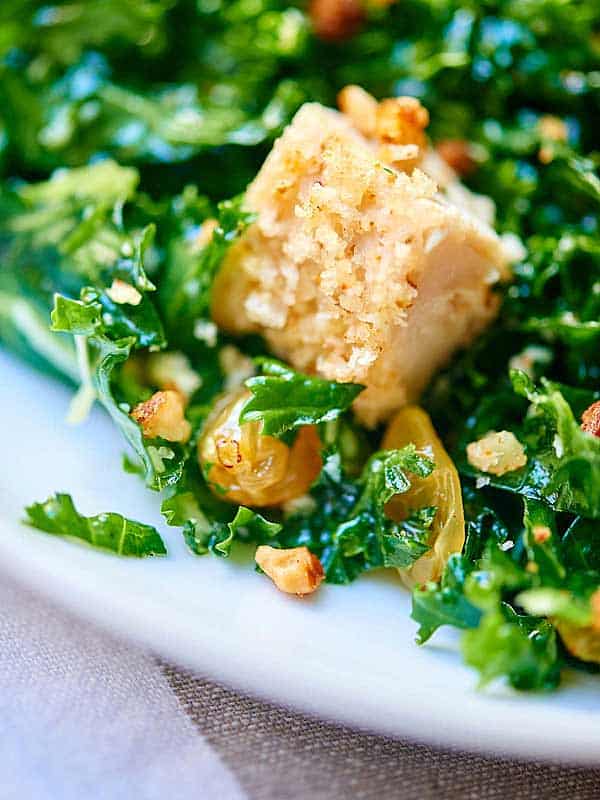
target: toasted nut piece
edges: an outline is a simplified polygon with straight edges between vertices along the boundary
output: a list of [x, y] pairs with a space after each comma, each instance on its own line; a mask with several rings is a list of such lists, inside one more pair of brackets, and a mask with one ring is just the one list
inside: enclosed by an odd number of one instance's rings
[[279, 549], [264, 545], [260, 545], [256, 550], [255, 559], [260, 568], [271, 578], [280, 591], [301, 596], [309, 594], [316, 590], [324, 578], [324, 572], [320, 560], [304, 546], [288, 549]]
[[466, 176], [470, 174], [476, 169], [477, 165], [472, 155], [470, 143], [466, 140], [454, 139], [440, 140], [436, 145], [436, 149], [438, 153], [447, 164], [460, 176]]
[[223, 396], [206, 422], [198, 446], [198, 458], [212, 491], [219, 497], [240, 504], [256, 506], [276, 506], [305, 494], [321, 470], [320, 441], [314, 426], [306, 426], [299, 430], [291, 447], [273, 436], [261, 435], [261, 422], [249, 422], [240, 424], [239, 418], [242, 407], [250, 396], [249, 391], [243, 387]]
[[479, 440], [470, 443], [467, 447], [467, 458], [469, 463], [481, 471], [495, 475], [500, 476], [523, 467], [528, 462], [523, 446], [512, 432], [506, 431], [497, 432], [491, 431]]
[[325, 41], [341, 41], [349, 38], [357, 32], [364, 18], [364, 13], [360, 0], [312, 0], [309, 7], [309, 14], [316, 36]]
[[119, 304], [128, 304], [134, 306], [139, 305], [142, 300], [142, 295], [134, 286], [122, 280], [115, 278], [110, 286], [105, 292], [113, 302]]
[[191, 426], [184, 416], [184, 401], [179, 392], [172, 390], [158, 391], [148, 400], [135, 406], [131, 413], [131, 417], [141, 426], [144, 436], [150, 438], [160, 437], [169, 441], [184, 443], [189, 440], [191, 433]]
[[337, 103], [341, 112], [349, 116], [354, 126], [358, 130], [364, 135], [369, 138], [373, 137], [375, 133], [378, 104], [375, 98], [361, 87], [356, 85], [351, 84], [344, 87], [339, 93], [337, 97]]
[[595, 436], [600, 438], [600, 401], [597, 401], [589, 406], [583, 413], [581, 426], [582, 430]]
[[415, 97], [402, 96], [402, 97], [384, 99], [378, 104], [376, 119], [376, 137], [385, 142], [401, 145], [415, 144], [423, 149], [426, 143], [424, 131], [429, 123], [429, 114], [426, 108]]
[[225, 345], [220, 350], [218, 355], [219, 363], [225, 377], [225, 381], [224, 385], [226, 392], [240, 387], [245, 380], [254, 374], [255, 370], [254, 362], [233, 345]]

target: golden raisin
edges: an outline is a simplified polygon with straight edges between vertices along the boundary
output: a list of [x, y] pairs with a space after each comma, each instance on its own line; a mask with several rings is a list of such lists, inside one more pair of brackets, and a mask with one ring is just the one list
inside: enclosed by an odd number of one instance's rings
[[427, 413], [419, 406], [406, 406], [397, 413], [388, 427], [382, 443], [383, 448], [400, 448], [412, 442], [419, 449], [432, 455], [435, 465], [433, 472], [425, 478], [411, 476], [411, 487], [406, 493], [395, 495], [386, 506], [386, 513], [393, 519], [401, 521], [407, 517], [413, 509], [425, 506], [437, 506], [431, 533], [431, 549], [418, 559], [409, 569], [399, 570], [402, 580], [409, 586], [439, 579], [450, 554], [462, 551], [465, 539], [465, 526], [460, 479], [455, 466], [439, 438]]
[[261, 434], [261, 422], [239, 423], [240, 412], [251, 394], [244, 387], [224, 396], [217, 405], [207, 421], [198, 445], [199, 463], [206, 475], [212, 491], [218, 496], [232, 502], [253, 506], [276, 506], [305, 494], [321, 470], [320, 441], [315, 426], [305, 426], [299, 430], [291, 447], [276, 437]]

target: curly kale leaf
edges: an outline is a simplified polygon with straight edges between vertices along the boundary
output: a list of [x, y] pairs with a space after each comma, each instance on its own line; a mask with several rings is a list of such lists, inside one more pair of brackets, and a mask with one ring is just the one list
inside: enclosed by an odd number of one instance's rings
[[411, 475], [427, 476], [433, 468], [433, 462], [410, 445], [400, 450], [381, 451], [371, 456], [358, 479], [351, 479], [345, 475], [337, 452], [327, 456], [321, 476], [311, 492], [311, 501], [305, 510], [299, 510], [285, 518], [282, 531], [276, 538], [282, 547], [306, 546], [321, 559], [328, 582], [345, 584], [351, 582], [362, 572], [384, 566], [408, 566], [427, 550], [435, 508], [415, 508], [405, 521], [393, 521], [385, 512], [385, 506], [393, 495], [407, 491], [411, 484]]
[[[578, 404], [586, 401], [576, 393], [543, 378], [538, 389], [525, 373], [513, 369], [511, 377], [516, 394], [527, 399], [531, 406], [521, 407], [519, 412], [507, 419], [506, 410], [495, 396], [488, 404], [495, 410], [488, 414], [487, 403], [483, 403], [471, 418], [463, 439], [462, 450], [468, 439], [474, 439], [491, 429], [500, 429], [506, 422], [526, 448], [527, 462], [524, 467], [501, 476], [485, 475], [476, 471], [464, 458], [464, 454], [459, 456], [460, 470], [468, 475], [477, 475], [493, 486], [515, 492], [533, 500], [543, 501], [553, 509], [595, 518], [600, 517], [600, 440], [582, 430], [575, 417], [572, 406], [567, 397]], [[593, 396], [587, 392], [587, 398], [590, 403]]]
[[197, 555], [209, 553], [228, 558], [234, 541], [247, 542], [261, 542], [270, 541], [283, 529], [280, 523], [271, 521], [255, 511], [239, 505], [232, 519], [233, 507], [212, 495], [199, 471], [195, 465], [189, 464], [180, 483], [169, 490], [169, 496], [162, 503], [161, 512], [169, 525], [182, 527], [184, 539], [190, 550]]
[[464, 596], [464, 586], [466, 578], [472, 568], [469, 562], [462, 555], [454, 554], [449, 558], [440, 583], [431, 582], [415, 588], [412, 597], [412, 617], [419, 625], [416, 642], [424, 644], [440, 626], [447, 625], [462, 629], [477, 628], [483, 613]]
[[480, 675], [480, 685], [484, 685], [497, 678], [506, 677], [514, 688], [522, 690], [553, 690], [559, 683], [561, 663], [556, 631], [549, 622], [538, 617], [518, 614], [511, 606], [503, 604], [500, 609], [484, 616], [477, 628], [466, 631], [463, 638], [462, 649], [466, 663], [477, 669]]
[[338, 383], [314, 376], [309, 376], [296, 372], [280, 362], [270, 359], [259, 359], [259, 364], [262, 374], [248, 379], [245, 384], [253, 395], [245, 404], [240, 415], [240, 422], [262, 421], [262, 433], [266, 435], [279, 436], [294, 429], [307, 425], [312, 425], [335, 420], [348, 409], [363, 388], [360, 384]]
[[128, 519], [116, 513], [105, 513], [89, 517], [81, 515], [76, 509], [71, 497], [66, 494], [57, 494], [42, 503], [35, 503], [26, 508], [27, 522], [33, 527], [51, 534], [79, 540], [97, 548], [110, 551], [123, 556], [141, 557], [166, 554], [166, 548], [160, 536], [154, 527]]

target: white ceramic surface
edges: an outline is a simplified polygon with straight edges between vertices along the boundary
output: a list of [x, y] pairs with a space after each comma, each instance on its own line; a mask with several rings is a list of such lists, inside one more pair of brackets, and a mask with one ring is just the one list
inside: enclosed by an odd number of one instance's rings
[[[600, 762], [600, 677], [569, 675], [560, 691], [552, 695], [518, 695], [503, 689], [477, 691], [475, 675], [462, 665], [454, 632], [439, 632], [430, 645], [420, 648], [414, 644], [415, 625], [409, 618], [409, 597], [391, 575], [368, 575], [349, 587], [324, 586], [314, 599], [301, 601], [280, 595], [266, 578], [255, 573], [247, 555], [234, 561], [188, 554], [178, 531], [161, 525], [158, 497], [149, 493], [135, 476], [124, 474], [119, 463], [124, 444], [107, 417], [97, 409], [83, 426], [72, 428], [63, 421], [71, 393], [0, 352], [0, 415], [2, 434], [2, 457], [0, 469], [0, 567], [79, 614], [150, 648], [167, 658], [227, 684], [323, 717], [397, 736], [458, 747], [523, 756]], [[70, 492], [84, 513], [114, 510], [159, 527], [169, 548], [169, 557], [143, 560], [117, 558], [28, 529], [20, 523], [24, 504], [45, 498], [56, 490]]]

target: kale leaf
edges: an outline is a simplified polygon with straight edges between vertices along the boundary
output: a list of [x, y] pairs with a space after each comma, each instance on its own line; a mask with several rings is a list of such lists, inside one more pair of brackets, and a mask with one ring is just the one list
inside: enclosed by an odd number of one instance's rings
[[483, 613], [464, 596], [464, 586], [466, 578], [472, 568], [471, 564], [460, 554], [450, 556], [439, 584], [431, 582], [413, 589], [411, 617], [419, 624], [417, 643], [424, 644], [440, 626], [447, 625], [462, 629], [477, 628]]
[[386, 566], [408, 567], [429, 548], [430, 529], [435, 513], [435, 508], [415, 508], [410, 516], [402, 521], [393, 521], [385, 512], [386, 503], [396, 494], [407, 492], [411, 484], [411, 474], [423, 477], [431, 473], [434, 466], [431, 460], [410, 445], [399, 450], [379, 451], [371, 456], [357, 479], [350, 479], [345, 473], [337, 453], [327, 458], [319, 480], [311, 492], [312, 501], [306, 510], [299, 510], [285, 518], [282, 531], [276, 539], [282, 547], [306, 546], [321, 559], [328, 582], [346, 584], [365, 571]]
[[338, 383], [314, 376], [304, 375], [273, 359], [262, 358], [257, 361], [263, 374], [247, 379], [245, 385], [253, 395], [245, 404], [240, 415], [240, 422], [261, 421], [263, 435], [279, 436], [298, 427], [332, 421], [336, 419], [349, 408], [353, 401], [363, 389], [362, 385], [347, 383]]
[[188, 465], [182, 481], [168, 491], [170, 495], [162, 502], [161, 511], [168, 524], [183, 528], [183, 536], [190, 550], [197, 555], [211, 554], [228, 558], [234, 541], [261, 543], [272, 539], [283, 529], [281, 524], [267, 519], [255, 511], [239, 505], [232, 519], [232, 506], [220, 500], [211, 494], [199, 471], [195, 465]]
[[160, 300], [163, 313], [172, 343], [188, 345], [194, 334], [194, 329], [200, 319], [208, 319], [210, 315], [211, 289], [213, 280], [228, 250], [240, 236], [253, 219], [253, 215], [243, 209], [243, 195], [239, 197], [221, 202], [218, 206], [214, 229], [208, 242], [198, 251], [197, 247], [179, 248], [175, 258], [168, 261], [163, 276], [160, 289]]
[[34, 503], [26, 508], [28, 524], [40, 530], [54, 535], [77, 539], [97, 548], [110, 551], [123, 556], [141, 557], [166, 554], [166, 548], [160, 536], [154, 527], [128, 519], [116, 513], [105, 513], [89, 517], [81, 515], [76, 509], [71, 497], [67, 494], [57, 494], [42, 503]]
[[[545, 379], [541, 379], [541, 387], [537, 388], [524, 372], [513, 370], [511, 376], [515, 392], [529, 400], [531, 404], [519, 426], [511, 423], [510, 427], [526, 447], [527, 463], [525, 467], [500, 476], [486, 475], [485, 480], [493, 486], [515, 492], [531, 499], [545, 502], [555, 510], [571, 512], [594, 518], [600, 517], [600, 440], [582, 430], [576, 419], [562, 387]], [[474, 438], [500, 423], [503, 409], [496, 396], [495, 419], [483, 411], [484, 403], [470, 420], [463, 439]], [[460, 456], [461, 471], [469, 475], [481, 475]]]

